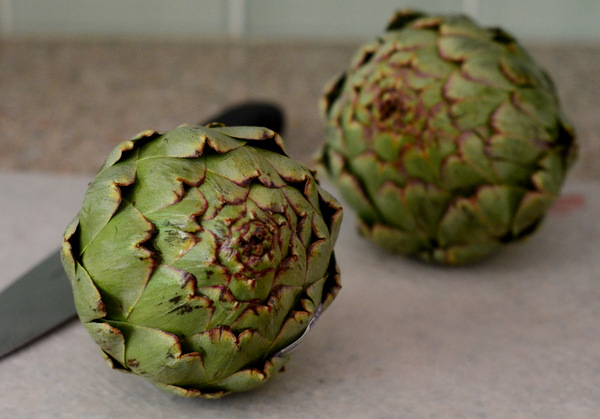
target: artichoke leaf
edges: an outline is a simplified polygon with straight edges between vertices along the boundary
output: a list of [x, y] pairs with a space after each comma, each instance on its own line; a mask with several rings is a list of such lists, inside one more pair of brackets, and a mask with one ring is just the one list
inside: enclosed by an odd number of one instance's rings
[[545, 213], [554, 202], [556, 198], [555, 196], [544, 192], [534, 191], [530, 191], [525, 194], [515, 215], [513, 223], [513, 236], [517, 237], [521, 237], [530, 233], [536, 228], [543, 218]]
[[479, 49], [471, 54], [463, 63], [461, 67], [462, 73], [468, 78], [479, 82], [488, 84], [500, 90], [511, 91], [515, 89], [514, 84], [503, 74], [500, 64], [500, 59], [503, 47], [488, 44], [486, 48]]
[[71, 283], [73, 291], [74, 301], [79, 318], [84, 323], [105, 317], [107, 314], [105, 305], [102, 300], [102, 296], [96, 287], [86, 270], [82, 267], [80, 263], [76, 263], [75, 274]]
[[198, 294], [202, 295], [211, 300], [213, 303], [214, 310], [207, 329], [208, 330], [219, 327], [234, 325], [250, 306], [252, 308], [261, 303], [240, 301], [236, 300], [233, 295], [225, 285], [221, 286], [214, 286], [198, 287]]
[[180, 201], [176, 202], [169, 206], [145, 213], [144, 216], [156, 225], [163, 226], [171, 226], [176, 227], [184, 231], [191, 233], [197, 232], [199, 228], [197, 218], [204, 214], [208, 207], [208, 203], [206, 199], [197, 187], [185, 187], [183, 196]]
[[218, 286], [224, 283], [226, 276], [226, 271], [224, 267], [219, 265], [217, 258], [218, 246], [217, 240], [214, 234], [207, 229], [204, 229], [196, 235], [196, 245], [194, 246], [174, 261], [171, 266], [176, 269], [187, 272], [196, 279], [198, 286]]
[[438, 52], [441, 58], [452, 61], [459, 62], [466, 60], [469, 56], [478, 51], [489, 47], [489, 43], [485, 40], [471, 37], [455, 36], [446, 35], [439, 38], [437, 42], [438, 48]]
[[128, 316], [127, 321], [145, 327], [163, 330], [178, 336], [187, 336], [205, 330], [208, 325], [214, 309], [210, 300], [205, 297], [195, 295], [196, 280], [188, 273], [161, 264], [153, 273], [136, 305]]
[[459, 15], [446, 18], [441, 21], [439, 27], [439, 33], [443, 36], [455, 36], [459, 37], [479, 39], [483, 41], [488, 41], [491, 37], [490, 31], [478, 25], [472, 20], [465, 16]]
[[125, 355], [125, 339], [122, 332], [108, 323], [102, 322], [85, 322], [84, 325], [85, 329], [98, 345], [100, 349], [110, 356], [122, 366], [126, 366]]
[[197, 128], [190, 126], [184, 125], [163, 134], [155, 133], [156, 138], [144, 144], [140, 148], [139, 159], [162, 157], [191, 158], [201, 156], [207, 138]]
[[303, 247], [308, 247], [310, 243], [310, 239], [312, 234], [312, 227], [310, 221], [310, 216], [313, 212], [313, 207], [306, 201], [298, 190], [292, 187], [287, 187], [282, 189], [283, 194], [294, 215], [289, 214], [286, 218], [295, 232]]
[[426, 185], [418, 182], [412, 182], [404, 189], [404, 204], [409, 210], [414, 224], [413, 228], [424, 232], [427, 237], [434, 238], [439, 224], [444, 215], [446, 210], [452, 199], [451, 195], [438, 187], [431, 184]]
[[566, 170], [563, 158], [557, 153], [549, 153], [538, 162], [541, 169], [536, 172], [532, 177], [533, 182], [539, 190], [547, 191], [552, 194], [558, 196], [561, 187], [564, 180], [564, 175]]
[[530, 141], [532, 140], [540, 140], [546, 142], [553, 141], [549, 134], [544, 128], [539, 126], [533, 119], [523, 112], [519, 110], [516, 106], [509, 102], [505, 102], [499, 106], [492, 116], [491, 123], [498, 133], [502, 133], [510, 137], [518, 138]]
[[160, 330], [118, 321], [108, 321], [110, 325], [120, 331], [124, 337], [125, 343], [125, 360], [124, 367], [152, 382], [175, 385], [184, 385], [195, 384], [199, 382], [206, 382], [208, 378], [201, 355], [196, 353], [183, 354], [180, 342], [174, 335]]
[[116, 163], [115, 165], [107, 168], [94, 177], [83, 200], [82, 207], [78, 215], [80, 227], [79, 242], [80, 255], [95, 238], [99, 232], [103, 229], [121, 205], [122, 197], [121, 187], [130, 185], [135, 181], [136, 177], [137, 162], [135, 156], [136, 152], [131, 152], [135, 154], [130, 156], [127, 160]]
[[557, 114], [556, 105], [557, 99], [550, 91], [546, 90], [530, 88], [521, 88], [513, 94], [513, 103], [521, 110], [542, 126], [553, 136], [557, 136]]
[[271, 341], [276, 337], [289, 313], [289, 307], [293, 307], [297, 300], [297, 296], [301, 293], [303, 287], [285, 286], [275, 288], [265, 306], [261, 304], [247, 307], [245, 311], [233, 322], [231, 326], [233, 330], [237, 330], [252, 329], [256, 330], [263, 336]]
[[[286, 258], [280, 263], [275, 276], [273, 285], [274, 287], [281, 286], [290, 286], [294, 287], [301, 286], [305, 283], [306, 279], [305, 273], [307, 268], [307, 263], [306, 252], [303, 246], [298, 242], [294, 248], [299, 250], [300, 255], [291, 255]], [[300, 244], [300, 248], [296, 246]], [[294, 240], [298, 240], [296, 237]]]
[[[105, 304], [107, 312], [115, 319], [125, 319], [141, 295], [154, 268], [155, 262], [152, 258], [152, 252], [141, 245], [153, 236], [153, 227], [132, 204], [125, 202], [104, 228], [99, 232], [82, 255], [82, 264], [86, 269], [102, 296], [102, 300]], [[116, 246], [119, 250], [115, 251]]]
[[488, 180], [478, 167], [474, 166], [471, 162], [463, 160], [459, 157], [455, 155], [447, 158], [444, 162], [442, 168], [442, 178], [445, 189], [454, 194], [467, 197], [473, 194], [477, 187]]
[[150, 157], [148, 158], [140, 158], [138, 163], [136, 183], [128, 189], [127, 199], [141, 212], [145, 214], [164, 208], [180, 201], [184, 195], [185, 185], [197, 185], [204, 179], [206, 170], [203, 159], [199, 158], [182, 159], [171, 157]]
[[507, 234], [512, 233], [512, 229], [513, 217], [517, 210], [526, 191], [522, 188], [513, 187], [506, 185], [488, 186], [483, 186], [478, 190], [477, 197], [477, 205], [479, 217], [490, 233], [490, 235], [501, 239]]
[[218, 173], [209, 172], [207, 172], [203, 183], [197, 188], [209, 205], [202, 217], [202, 220], [210, 220], [215, 218], [225, 206], [234, 206], [238, 205], [243, 208], [249, 192], [249, 188], [245, 186], [241, 186], [222, 176]]
[[361, 185], [359, 184], [357, 179], [348, 173], [343, 173], [337, 180], [337, 185], [343, 198], [348, 202], [351, 207], [355, 208], [359, 216], [368, 222], [371, 221], [373, 222], [378, 219], [378, 215], [377, 211], [370, 201], [370, 199], [365, 193]]
[[243, 148], [241, 147], [230, 151], [223, 155], [214, 154], [205, 155], [207, 170], [216, 173], [225, 178], [240, 186], [248, 185], [253, 179], [257, 179], [264, 185], [268, 187], [280, 187], [285, 186], [286, 182], [282, 179], [274, 168], [265, 161], [265, 156], [273, 152], [264, 150], [251, 148]]
[[236, 336], [228, 327], [219, 327], [188, 337], [182, 342], [188, 350], [202, 354], [207, 377], [207, 383], [212, 384], [217, 382], [261, 360], [270, 344], [269, 340], [262, 336], [257, 331], [248, 329]]
[[429, 247], [430, 239], [422, 233], [418, 231], [409, 231], [407, 232], [391, 226], [379, 223], [370, 227], [363, 223], [359, 223], [359, 227], [362, 234], [369, 238], [382, 247], [394, 251], [400, 251], [407, 254], [412, 255], [419, 253], [423, 249]]
[[242, 141], [254, 140], [255, 141], [263, 141], [264, 143], [253, 142], [253, 146], [255, 147], [267, 149], [274, 152], [273, 153], [287, 156], [285, 144], [279, 135], [273, 131], [267, 128], [250, 126], [217, 126], [212, 128], [212, 130], [224, 134], [228, 137], [236, 138]]
[[500, 134], [492, 136], [489, 140], [487, 150], [490, 158], [502, 160], [518, 164], [532, 166], [536, 166], [538, 161], [545, 151], [531, 142], [520, 138], [513, 138]]
[[487, 234], [487, 228], [482, 222], [479, 216], [475, 199], [458, 198], [450, 206], [440, 223], [437, 238], [441, 248], [449, 248], [458, 245], [463, 245], [471, 243], [484, 245], [487, 242], [492, 241]]
[[261, 371], [255, 368], [242, 370], [220, 381], [219, 386], [232, 392], [239, 392], [254, 389], [261, 385], [272, 376], [281, 371], [284, 365], [287, 361], [289, 357], [279, 357], [275, 358], [272, 358], [266, 362], [264, 367]]
[[414, 231], [416, 228], [416, 222], [413, 216], [413, 212], [405, 205], [404, 198], [405, 190], [392, 182], [385, 182], [375, 196], [374, 201], [380, 211], [382, 219], [390, 225], [405, 231]]
[[254, 273], [251, 278], [243, 275], [232, 275], [228, 284], [229, 289], [236, 300], [240, 301], [265, 300], [269, 297], [275, 278], [275, 272], [272, 268]]
[[488, 241], [489, 242], [481, 243], [454, 245], [447, 249], [435, 251], [433, 255], [433, 260], [438, 263], [442, 263], [448, 265], [463, 265], [471, 261], [480, 260], [491, 254], [498, 249], [502, 245], [498, 242]]
[[330, 254], [333, 248], [327, 227], [322, 218], [315, 215], [312, 218], [313, 241], [308, 248], [307, 253], [308, 258], [306, 284], [311, 284], [324, 275], [327, 270], [329, 263], [329, 259], [326, 255]]
[[437, 44], [432, 42], [432, 45], [428, 47], [419, 49], [415, 54], [414, 66], [419, 70], [419, 72], [433, 78], [440, 79], [449, 76], [456, 68], [455, 64], [440, 57]]
[[319, 202], [319, 211], [326, 223], [329, 230], [330, 239], [335, 243], [336, 242], [341, 228], [343, 217], [343, 211], [342, 207], [333, 196], [326, 190], [318, 186]]

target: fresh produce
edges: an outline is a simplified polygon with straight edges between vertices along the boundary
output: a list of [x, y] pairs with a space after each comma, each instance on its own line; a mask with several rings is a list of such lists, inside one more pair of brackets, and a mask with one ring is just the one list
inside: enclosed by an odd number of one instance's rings
[[280, 136], [267, 128], [212, 126], [183, 126], [165, 133], [147, 131], [115, 147], [90, 185], [78, 215], [66, 230], [62, 248], [63, 265], [72, 283], [76, 307], [81, 321], [112, 367], [135, 373], [164, 389], [183, 396], [220, 397], [229, 393], [254, 389], [281, 370], [295, 344], [323, 309], [328, 307], [340, 289], [340, 278], [333, 251], [343, 212], [336, 200], [320, 187], [310, 170], [287, 156]]
[[385, 32], [377, 39], [362, 46], [345, 72], [327, 85], [321, 101], [321, 111], [326, 124], [326, 141], [320, 160], [340, 190], [342, 196], [358, 214], [362, 234], [377, 244], [397, 252], [441, 264], [464, 264], [483, 258], [507, 244], [528, 236], [534, 232], [559, 194], [567, 172], [576, 158], [575, 132], [563, 116], [552, 80], [512, 36], [500, 29], [483, 28], [465, 16], [431, 16], [412, 11], [401, 11], [392, 18]]

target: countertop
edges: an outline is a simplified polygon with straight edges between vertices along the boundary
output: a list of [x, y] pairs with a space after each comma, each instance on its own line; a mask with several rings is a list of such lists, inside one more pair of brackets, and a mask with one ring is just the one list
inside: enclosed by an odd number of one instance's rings
[[[512, 245], [486, 261], [464, 268], [446, 269], [404, 259], [377, 249], [357, 236], [354, 216], [347, 210], [335, 253], [342, 270], [343, 289], [288, 362], [286, 370], [257, 391], [229, 396], [220, 400], [185, 399], [162, 392], [141, 378], [109, 369], [82, 325], [75, 321], [0, 361], [0, 416], [10, 418], [196, 418], [421, 418], [597, 418], [600, 411], [600, 264], [600, 224], [596, 223], [600, 207], [600, 182], [572, 182], [567, 185], [563, 199], [551, 212], [539, 231], [528, 241]], [[63, 230], [78, 209], [88, 178], [70, 175], [7, 173], [0, 173], [0, 264], [3, 268], [0, 289], [57, 247]]]
[[[600, 139], [600, 45], [535, 45], [526, 46], [554, 78], [567, 115], [577, 128], [581, 149], [579, 161], [570, 175], [562, 199], [533, 238], [510, 246], [486, 261], [466, 268], [443, 269], [390, 255], [357, 237], [353, 212], [347, 209], [336, 252], [342, 271], [343, 290], [287, 364], [286, 371], [259, 390], [218, 400], [189, 400], [163, 393], [138, 377], [109, 370], [82, 326], [76, 320], [0, 362], [0, 417], [37, 418], [129, 417], [370, 418], [597, 418], [600, 410], [600, 227], [596, 218], [600, 210]], [[50, 40], [0, 39], [0, 267], [0, 290], [57, 247], [64, 229], [79, 208], [87, 184], [108, 153], [118, 143], [145, 129], [166, 130], [184, 123], [196, 123], [234, 103], [251, 98], [280, 103], [288, 119], [283, 135], [292, 156], [308, 163], [322, 140], [322, 126], [316, 106], [323, 84], [345, 67], [358, 43], [160, 41], [111, 39]]]
[[[287, 123], [283, 136], [291, 156], [308, 163], [323, 140], [323, 127], [317, 105], [324, 84], [345, 69], [358, 47], [358, 42], [294, 42], [162, 41], [111, 39], [48, 40], [0, 39], [0, 170], [30, 170], [61, 173], [95, 173], [110, 150], [119, 142], [147, 129], [162, 131], [187, 123], [198, 123], [225, 107], [244, 100], [257, 99], [275, 102], [285, 110]], [[525, 44], [532, 56], [545, 68], [555, 81], [566, 115], [576, 127], [581, 146], [580, 161], [571, 174], [576, 178], [600, 177], [600, 120], [597, 116], [600, 103], [600, 44]]]

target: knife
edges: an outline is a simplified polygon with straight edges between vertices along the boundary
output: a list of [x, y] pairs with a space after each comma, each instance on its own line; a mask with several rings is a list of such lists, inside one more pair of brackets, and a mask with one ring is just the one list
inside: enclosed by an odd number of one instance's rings
[[[59, 249], [19, 278], [0, 293], [0, 358], [6, 356], [50, 332], [76, 317], [76, 312], [70, 283], [62, 267]], [[275, 104], [250, 101], [228, 108], [199, 125], [204, 125], [211, 122], [220, 122], [230, 126], [259, 126], [266, 127], [281, 134], [284, 127], [284, 114]]]

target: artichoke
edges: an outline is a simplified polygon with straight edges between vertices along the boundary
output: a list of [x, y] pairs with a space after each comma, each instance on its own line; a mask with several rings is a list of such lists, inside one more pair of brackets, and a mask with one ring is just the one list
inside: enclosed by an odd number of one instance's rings
[[440, 264], [464, 264], [483, 258], [506, 244], [525, 237], [534, 232], [559, 193], [567, 172], [576, 158], [575, 134], [562, 113], [552, 81], [512, 36], [500, 29], [482, 28], [465, 16], [429, 16], [415, 11], [400, 11], [392, 18], [384, 34], [374, 41], [362, 46], [345, 72], [327, 84], [319, 105], [326, 125], [326, 141], [319, 159], [341, 192], [341, 196], [358, 214], [360, 232], [370, 240], [392, 251]]
[[342, 209], [333, 197], [320, 187], [309, 168], [287, 156], [280, 136], [267, 128], [211, 126], [182, 126], [165, 133], [147, 131], [115, 147], [91, 183], [77, 217], [66, 229], [61, 253], [63, 264], [71, 282], [78, 316], [112, 367], [139, 375], [167, 391], [184, 396], [216, 397], [256, 388], [283, 368], [290, 352], [322, 310], [328, 307], [340, 289], [340, 278], [333, 251], [342, 218]]

